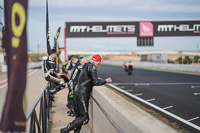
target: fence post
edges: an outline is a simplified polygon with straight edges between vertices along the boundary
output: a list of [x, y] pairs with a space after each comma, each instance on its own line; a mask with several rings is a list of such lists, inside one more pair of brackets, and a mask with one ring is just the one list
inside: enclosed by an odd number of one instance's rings
[[[34, 132], [43, 133], [47, 133], [48, 125], [50, 117], [51, 111], [51, 102], [52, 102], [49, 98], [49, 93], [50, 83], [48, 83], [46, 87], [43, 92], [43, 93], [40, 94], [40, 95], [34, 103], [31, 108], [27, 114], [26, 118], [29, 119], [30, 117], [30, 122], [29, 133], [36, 133]], [[35, 109], [36, 107], [39, 103], [40, 101], [39, 117], [37, 117], [37, 113]]]
[[43, 114], [44, 122], [44, 133], [46, 133], [47, 126], [46, 123], [47, 125], [46, 112], [47, 108], [46, 107], [46, 103], [47, 105], [46, 100], [46, 92], [45, 89], [43, 94], [44, 96], [44, 102], [43, 107], [44, 111], [43, 109], [44, 115]]

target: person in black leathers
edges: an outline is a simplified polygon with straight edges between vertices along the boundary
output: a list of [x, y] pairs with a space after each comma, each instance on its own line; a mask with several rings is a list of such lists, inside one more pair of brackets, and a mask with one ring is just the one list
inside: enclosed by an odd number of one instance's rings
[[76, 56], [73, 55], [71, 56], [70, 56], [68, 61], [64, 63], [64, 66], [63, 64], [62, 69], [63, 73], [66, 73], [70, 78], [71, 73], [71, 69], [72, 70], [74, 66], [72, 62], [71, 63], [71, 58]]
[[84, 66], [84, 64], [88, 62], [86, 59], [83, 58], [79, 59], [81, 58], [77, 59], [76, 57], [72, 57], [71, 60], [72, 63], [75, 64], [74, 68], [72, 69], [74, 69], [72, 73], [70, 82], [68, 84], [69, 89], [68, 98], [68, 104], [66, 106], [70, 109], [67, 113], [68, 115], [73, 117], [74, 116], [75, 116], [74, 108], [75, 106], [74, 101], [75, 103], [74, 96], [74, 92], [76, 85], [77, 87], [78, 82], [78, 78], [83, 66]]
[[102, 60], [101, 56], [97, 55], [94, 55], [91, 61], [91, 62], [85, 64], [80, 74], [78, 79], [78, 83], [76, 88], [74, 97], [76, 102], [76, 116], [75, 120], [68, 124], [67, 127], [64, 128], [59, 131], [62, 133], [68, 133], [73, 130], [74, 130], [75, 133], [79, 133], [81, 129], [82, 125], [87, 124], [89, 121], [89, 117], [88, 110], [90, 95], [92, 91], [93, 86], [99, 86], [107, 83], [111, 83], [112, 82], [111, 78], [104, 79], [100, 79], [97, 75], [97, 69], [100, 65], [100, 63]]
[[55, 71], [55, 66], [54, 59], [58, 58], [57, 57], [57, 54], [55, 50], [56, 49], [52, 49], [51, 51], [51, 55], [45, 58], [43, 62], [43, 74], [46, 80], [51, 82], [52, 83], [53, 83], [54, 88], [51, 88], [50, 92], [53, 93], [57, 92], [58, 91], [62, 88], [65, 87], [65, 83], [60, 79], [58, 79], [58, 76], [56, 72]]
[[76, 115], [74, 113], [74, 103], [73, 105], [74, 100], [73, 95], [75, 88], [76, 84], [77, 86], [78, 81], [78, 77], [82, 69], [82, 65], [80, 61], [81, 60], [79, 60], [74, 56], [72, 57], [71, 58], [71, 62], [76, 65], [74, 66], [73, 71], [73, 73], [72, 71], [71, 78], [69, 79], [71, 79], [69, 83], [68, 84], [69, 89], [68, 98], [68, 104], [66, 106], [70, 109], [67, 113], [70, 117], [70, 115], [72, 116]]

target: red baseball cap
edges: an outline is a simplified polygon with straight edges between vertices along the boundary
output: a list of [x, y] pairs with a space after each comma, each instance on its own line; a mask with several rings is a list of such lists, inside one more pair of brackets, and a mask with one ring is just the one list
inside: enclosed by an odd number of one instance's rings
[[99, 62], [103, 62], [102, 57], [99, 55], [97, 54], [93, 56], [92, 59], [94, 61]]

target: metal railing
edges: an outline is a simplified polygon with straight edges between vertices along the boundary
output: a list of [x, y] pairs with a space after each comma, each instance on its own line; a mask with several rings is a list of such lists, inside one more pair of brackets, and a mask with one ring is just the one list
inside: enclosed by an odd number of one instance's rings
[[[48, 83], [45, 88], [43, 92], [44, 93], [41, 93], [32, 106], [28, 112], [26, 116], [27, 120], [31, 119], [30, 120], [29, 133], [47, 133], [49, 120], [51, 112], [52, 105], [52, 101], [49, 98], [49, 88], [51, 87], [50, 83]], [[37, 114], [36, 108], [39, 103], [39, 113]]]

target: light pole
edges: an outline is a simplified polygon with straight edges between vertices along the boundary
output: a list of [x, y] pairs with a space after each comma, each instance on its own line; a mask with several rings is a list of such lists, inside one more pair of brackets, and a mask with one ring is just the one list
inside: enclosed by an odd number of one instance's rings
[[38, 62], [39, 60], [39, 42], [37, 42], [38, 44]]

